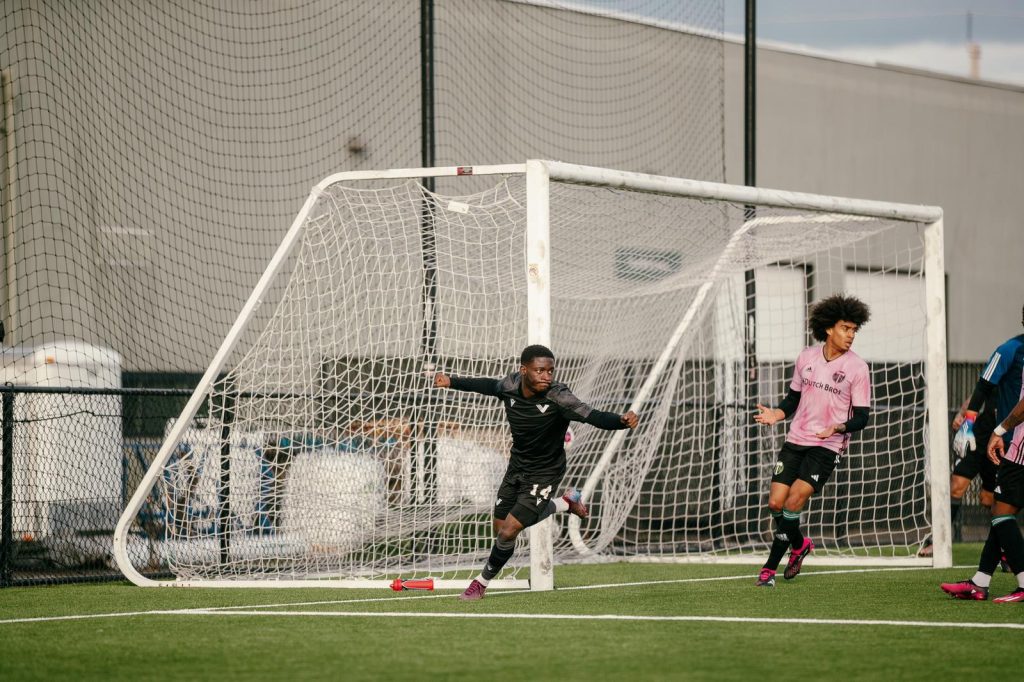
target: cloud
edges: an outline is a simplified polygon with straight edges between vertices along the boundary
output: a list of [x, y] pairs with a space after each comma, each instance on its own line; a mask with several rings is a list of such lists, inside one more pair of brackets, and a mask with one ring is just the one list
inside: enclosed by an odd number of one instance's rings
[[[969, 76], [969, 59], [966, 45], [931, 42], [915, 42], [893, 45], [849, 46], [829, 49], [825, 51], [840, 58], [864, 62], [878, 62], [924, 69], [964, 77]], [[982, 79], [1024, 86], [1024, 43], [996, 42], [986, 42], [981, 45], [980, 74]]]

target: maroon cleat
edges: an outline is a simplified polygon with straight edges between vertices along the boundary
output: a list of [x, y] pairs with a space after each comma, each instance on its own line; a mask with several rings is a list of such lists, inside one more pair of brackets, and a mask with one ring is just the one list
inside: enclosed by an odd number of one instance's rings
[[775, 581], [776, 571], [768, 568], [762, 568], [755, 585], [759, 587], [775, 587]]
[[1024, 602], [1024, 588], [1019, 587], [1014, 591], [1006, 595], [994, 599], [992, 603], [1001, 603]]
[[784, 579], [790, 580], [796, 577], [801, 571], [803, 560], [813, 551], [814, 547], [813, 542], [805, 536], [803, 544], [800, 549], [791, 551], [787, 566], [784, 572]]
[[959, 581], [961, 582], [949, 583], [944, 583], [940, 585], [941, 589], [948, 594], [958, 599], [983, 601], [988, 599], [988, 588], [981, 587], [969, 580]]
[[568, 511], [582, 519], [586, 519], [589, 515], [589, 511], [587, 507], [581, 500], [580, 494], [577, 490], [570, 488], [563, 494], [562, 499], [568, 503], [569, 507]]
[[476, 579], [474, 579], [463, 593], [459, 597], [460, 600], [469, 601], [483, 599], [486, 587]]

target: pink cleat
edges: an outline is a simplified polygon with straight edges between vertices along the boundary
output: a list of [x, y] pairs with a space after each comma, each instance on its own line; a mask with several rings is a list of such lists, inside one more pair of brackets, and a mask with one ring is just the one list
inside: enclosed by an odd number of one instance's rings
[[801, 571], [803, 560], [813, 551], [814, 547], [813, 542], [805, 536], [803, 544], [800, 549], [791, 551], [787, 566], [784, 572], [784, 579], [790, 580], [796, 577]]
[[759, 587], [775, 587], [775, 579], [776, 571], [768, 568], [762, 568], [755, 585]]
[[460, 600], [469, 601], [483, 599], [486, 587], [476, 579], [474, 579], [463, 593], [459, 597]]
[[981, 587], [969, 580], [965, 580], [954, 583], [944, 583], [940, 585], [941, 589], [948, 594], [958, 599], [983, 601], [988, 599], [988, 588]]
[[577, 490], [570, 488], [563, 494], [562, 499], [568, 503], [569, 507], [568, 511], [582, 519], [586, 519], [589, 515], [589, 511], [587, 507], [581, 500], [581, 495]]
[[1001, 603], [1024, 602], [1024, 588], [1017, 588], [1016, 590], [1006, 595], [994, 599], [992, 603]]

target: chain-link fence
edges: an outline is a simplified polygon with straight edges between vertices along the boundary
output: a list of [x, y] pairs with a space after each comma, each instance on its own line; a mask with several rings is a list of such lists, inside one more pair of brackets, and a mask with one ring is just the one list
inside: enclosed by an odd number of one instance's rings
[[[0, 586], [115, 579], [122, 577], [112, 560], [112, 536], [119, 515], [160, 446], [166, 426], [178, 414], [191, 392], [187, 389], [72, 389], [6, 386], [2, 390], [2, 494], [0, 498]], [[150, 499], [134, 532], [140, 535], [142, 551], [162, 536], [167, 513], [163, 500]], [[155, 557], [141, 563], [157, 576], [166, 570]]]
[[[160, 447], [165, 431], [187, 401], [196, 378], [192, 375], [150, 375], [126, 373], [122, 382], [131, 388], [72, 389], [6, 386], [2, 390], [2, 444], [0, 474], [0, 586], [122, 579], [112, 559], [112, 535], [119, 515]], [[177, 507], [155, 491], [132, 530], [133, 561], [152, 577], [170, 576], [159, 548], [168, 524], [187, 515], [191, 521], [215, 523], [216, 505]], [[958, 541], [981, 541], [988, 532], [988, 512], [978, 502], [979, 479], [969, 489], [953, 534]], [[948, 377], [950, 421], [960, 403], [972, 391], [983, 363], [950, 363]], [[182, 388], [149, 388], [156, 385]]]

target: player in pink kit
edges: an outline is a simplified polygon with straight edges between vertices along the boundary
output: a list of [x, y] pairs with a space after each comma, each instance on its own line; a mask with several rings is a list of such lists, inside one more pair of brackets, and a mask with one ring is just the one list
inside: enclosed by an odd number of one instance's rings
[[865, 428], [870, 411], [871, 393], [870, 374], [866, 362], [850, 349], [856, 333], [871, 316], [868, 307], [857, 298], [836, 294], [819, 302], [811, 309], [809, 325], [813, 338], [823, 343], [806, 348], [797, 358], [788, 394], [776, 409], [757, 404], [756, 422], [769, 426], [793, 415], [793, 420], [775, 466], [770, 488], [768, 505], [777, 531], [769, 555], [756, 581], [757, 586], [774, 587], [777, 568], [787, 549], [792, 550], [783, 576], [789, 581], [799, 574], [804, 560], [813, 550], [815, 544], [800, 531], [800, 513], [811, 496], [822, 489], [847, 448], [851, 434]]

